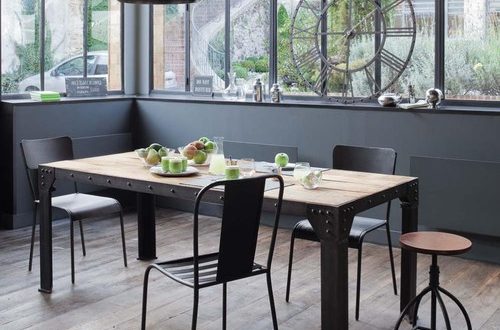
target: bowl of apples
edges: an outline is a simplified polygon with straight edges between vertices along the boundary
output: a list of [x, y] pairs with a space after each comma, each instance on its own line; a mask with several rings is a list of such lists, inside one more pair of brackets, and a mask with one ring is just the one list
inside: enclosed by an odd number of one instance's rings
[[140, 148], [135, 150], [137, 155], [143, 162], [146, 167], [149, 167], [157, 165], [161, 162], [161, 158], [167, 156], [175, 150], [164, 147], [158, 143], [152, 143], [151, 145], [145, 148]]
[[199, 139], [191, 142], [185, 146], [178, 148], [180, 154], [184, 156], [188, 159], [188, 164], [192, 166], [208, 166], [210, 163], [211, 154], [215, 152], [217, 148], [215, 143], [206, 137], [202, 137]]

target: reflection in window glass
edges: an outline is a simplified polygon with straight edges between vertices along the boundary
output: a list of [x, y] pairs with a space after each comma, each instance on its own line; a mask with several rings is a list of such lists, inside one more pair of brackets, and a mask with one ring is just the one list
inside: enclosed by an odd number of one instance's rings
[[224, 70], [225, 60], [225, 0], [201, 0], [191, 5], [191, 78], [195, 75], [206, 75], [215, 77], [213, 78], [214, 91], [225, 89], [225, 74]]
[[[278, 43], [277, 48], [277, 64], [278, 82], [281, 86], [284, 93], [296, 95], [315, 95], [308, 87], [298, 72], [292, 60], [290, 44], [290, 33], [292, 18], [299, 0], [278, 0], [277, 27], [277, 39]], [[300, 46], [304, 48], [310, 46], [311, 40], [305, 39], [299, 42]], [[313, 14], [307, 15], [302, 14], [302, 20], [306, 21], [315, 19], [314, 18]]]
[[88, 75], [93, 76], [108, 77], [108, 90], [121, 90], [121, 23], [120, 10], [121, 6], [118, 0], [88, 0], [88, 11], [87, 44], [89, 55], [95, 57], [95, 62], [88, 69]]
[[185, 5], [167, 5], [163, 6], [154, 6], [153, 31], [154, 38], [153, 55], [153, 61], [154, 89], [178, 90], [183, 91], [185, 88], [185, 56], [186, 52], [185, 45]]
[[37, 90], [40, 85], [40, 77], [37, 75], [39, 71], [39, 50], [40, 46], [39, 33], [39, 15], [38, 10], [39, 2], [36, 0], [27, 1], [21, 0], [12, 0], [8, 1], [1, 1], [1, 12], [2, 16], [1, 29], [2, 52], [1, 65], [1, 90], [2, 94], [7, 94], [18, 93], [20, 90], [20, 83], [23, 82], [22, 90], [28, 89]]
[[451, 99], [486, 100], [500, 100], [500, 5], [498, 1], [492, 0], [479, 1], [475, 0], [465, 0], [461, 1], [447, 1], [447, 34], [445, 44], [445, 90], [446, 98]]
[[269, 80], [269, 49], [270, 5], [268, 0], [257, 0], [253, 1], [241, 0], [231, 0], [231, 19], [231, 70], [235, 73], [237, 84], [244, 84], [250, 89], [256, 78], [260, 78], [265, 86]]
[[[23, 93], [28, 91], [41, 89], [40, 68], [39, 64], [41, 47], [39, 37], [41, 25], [45, 23], [45, 56], [44, 60], [45, 70], [43, 77], [45, 84], [44, 89], [60, 92], [65, 92], [65, 77], [81, 77], [83, 73], [83, 54], [84, 0], [45, 0], [45, 22], [40, 22], [40, 15], [41, 9], [39, 0], [17, 0], [15, 1], [2, 1], [2, 94]], [[108, 90], [121, 90], [121, 45], [120, 34], [121, 22], [120, 15], [121, 4], [116, 0], [88, 0], [88, 48], [89, 52], [87, 76], [108, 77]]]
[[45, 27], [46, 35], [45, 35], [47, 47], [45, 49], [45, 90], [61, 92], [65, 92], [65, 78], [69, 76], [82, 76], [83, 69], [78, 73], [76, 69], [71, 71], [69, 75], [60, 74], [62, 66], [68, 65], [66, 62], [71, 59], [81, 57], [83, 53], [83, 20], [84, 22], [83, 10], [84, 0], [74, 0], [70, 1], [64, 0], [46, 0], [45, 4], [46, 18]]

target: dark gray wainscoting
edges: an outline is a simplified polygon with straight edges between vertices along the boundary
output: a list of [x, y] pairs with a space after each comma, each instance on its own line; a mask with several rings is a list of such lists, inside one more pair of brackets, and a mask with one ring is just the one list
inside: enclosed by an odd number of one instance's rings
[[[393, 147], [398, 153], [397, 174], [410, 175], [410, 160], [413, 155], [435, 158], [468, 159], [472, 161], [479, 170], [487, 168], [489, 162], [500, 163], [500, 141], [499, 136], [500, 112], [480, 113], [441, 110], [432, 112], [423, 111], [415, 112], [397, 110], [393, 111], [366, 108], [310, 107], [306, 106], [237, 104], [220, 102], [214, 103], [138, 98], [136, 102], [135, 132], [136, 146], [146, 145], [155, 141], [173, 147], [177, 147], [201, 136], [223, 136], [227, 139], [247, 142], [297, 146], [300, 160], [307, 161], [316, 166], [330, 166], [332, 147], [337, 144]], [[455, 227], [443, 226], [443, 222], [427, 218], [436, 207], [444, 212], [439, 216], [452, 218], [458, 213], [468, 214], [475, 212], [475, 219], [464, 219], [469, 222], [465, 234], [473, 240], [475, 245], [469, 256], [485, 260], [500, 262], [500, 239], [472, 233], [480, 233], [481, 222], [474, 220], [480, 218], [489, 220], [492, 214], [500, 214], [500, 203], [489, 203], [482, 208], [470, 209], [470, 204], [457, 201], [449, 214], [445, 211], [439, 198], [426, 198], [420, 208], [420, 222], [424, 227], [456, 231]], [[400, 229], [400, 206], [394, 202], [391, 214], [391, 225], [396, 242]], [[430, 188], [425, 186], [441, 177], [441, 172], [428, 172], [422, 181], [421, 194], [427, 194]], [[473, 171], [464, 171], [464, 183], [457, 182], [453, 189], [467, 189], [468, 182], [474, 182]], [[368, 239], [380, 242], [384, 241], [383, 231], [369, 235]], [[497, 191], [496, 196], [500, 196], [500, 188], [491, 184], [489, 188]], [[500, 220], [492, 225], [498, 234], [500, 227]], [[489, 172], [498, 179], [500, 173]]]
[[[97, 100], [87, 100], [45, 104], [24, 102], [25, 103], [3, 102], [1, 111], [2, 125], [11, 129], [2, 130], [1, 150], [4, 161], [1, 175], [2, 185], [2, 228], [15, 228], [31, 224], [32, 218], [32, 200], [26, 175], [19, 142], [23, 139], [32, 139], [68, 135], [74, 139], [74, 145], [75, 157], [86, 157], [119, 152], [130, 151], [132, 146], [131, 123], [134, 99], [120, 99], [103, 101]], [[69, 187], [62, 183], [58, 183], [56, 195], [70, 191]], [[81, 187], [82, 191], [97, 191], [98, 187], [85, 186]]]

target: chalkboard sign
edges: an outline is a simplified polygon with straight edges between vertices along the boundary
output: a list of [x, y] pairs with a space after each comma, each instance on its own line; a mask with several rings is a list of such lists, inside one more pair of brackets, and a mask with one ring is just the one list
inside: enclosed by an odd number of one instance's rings
[[213, 88], [213, 77], [211, 76], [194, 76], [193, 90], [193, 95], [202, 96], [212, 96]]
[[66, 91], [67, 97], [75, 97], [98, 96], [103, 96], [107, 95], [107, 82], [106, 78], [101, 78], [97, 77], [91, 78], [86, 78], [83, 77], [79, 78], [65, 78], [66, 86]]

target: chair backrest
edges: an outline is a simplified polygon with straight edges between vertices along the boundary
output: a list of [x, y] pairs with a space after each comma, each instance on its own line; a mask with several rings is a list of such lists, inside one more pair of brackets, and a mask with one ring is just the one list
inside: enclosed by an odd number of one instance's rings
[[[396, 165], [397, 154], [394, 149], [390, 148], [365, 147], [341, 145], [336, 145], [333, 150], [333, 168], [336, 169], [384, 174], [394, 174]], [[389, 220], [390, 208], [390, 201], [387, 203], [386, 220]]]
[[286, 153], [289, 157], [289, 161], [293, 163], [297, 161], [298, 155], [298, 148], [293, 146], [274, 145], [250, 143], [246, 142], [224, 140], [224, 153], [226, 157], [230, 156], [235, 159], [248, 158], [253, 158], [257, 161], [261, 161], [274, 162], [274, 158], [276, 154], [281, 152]]
[[38, 179], [37, 175], [38, 171], [38, 165], [46, 163], [64, 160], [73, 159], [73, 154], [72, 141], [70, 137], [65, 136], [61, 137], [29, 140], [23, 139], [21, 142], [21, 147], [28, 177], [28, 178], [34, 199], [38, 199]]
[[277, 179], [280, 184], [278, 201], [276, 205], [275, 219], [267, 261], [267, 268], [270, 269], [278, 225], [284, 187], [283, 180], [280, 176], [273, 174], [235, 180], [220, 181], [209, 185], [202, 189], [196, 199], [194, 215], [194, 235], [195, 283], [197, 283], [198, 273], [198, 216], [199, 206], [204, 194], [214, 187], [224, 187], [222, 220], [218, 259], [217, 282], [225, 282], [246, 277], [251, 275], [253, 270], [255, 254], [258, 238], [258, 234], [266, 180]]

